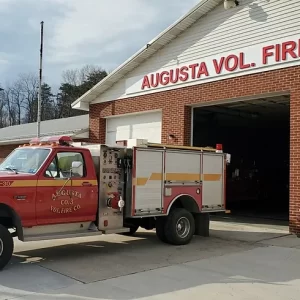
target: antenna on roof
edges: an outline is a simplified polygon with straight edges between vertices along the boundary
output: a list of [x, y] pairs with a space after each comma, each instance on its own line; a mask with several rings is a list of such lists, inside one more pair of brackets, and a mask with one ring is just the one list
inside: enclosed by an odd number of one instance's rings
[[37, 137], [40, 137], [40, 131], [41, 113], [41, 102], [42, 84], [42, 68], [43, 50], [43, 27], [44, 23], [43, 21], [39, 24], [41, 24], [40, 45], [40, 60], [39, 79], [39, 86], [37, 112]]

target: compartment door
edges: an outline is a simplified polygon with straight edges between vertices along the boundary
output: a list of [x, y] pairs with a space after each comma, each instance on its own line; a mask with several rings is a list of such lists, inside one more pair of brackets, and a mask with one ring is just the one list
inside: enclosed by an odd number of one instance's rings
[[202, 199], [202, 211], [217, 211], [225, 209], [225, 195], [224, 172], [224, 156], [219, 154], [203, 153], [203, 174], [202, 178], [203, 182]]
[[134, 191], [133, 196], [133, 215], [137, 216], [140, 215], [156, 215], [162, 213], [163, 199], [163, 176], [164, 156], [164, 152], [159, 150], [135, 149], [135, 177], [133, 181], [133, 187]]

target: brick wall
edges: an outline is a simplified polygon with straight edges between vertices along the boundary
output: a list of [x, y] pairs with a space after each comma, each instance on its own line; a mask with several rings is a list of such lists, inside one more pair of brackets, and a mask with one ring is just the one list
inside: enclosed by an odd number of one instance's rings
[[20, 145], [3, 145], [5, 146], [0, 146], [0, 163], [16, 148]]
[[257, 96], [263, 94], [278, 92], [287, 92], [291, 94], [290, 112], [291, 131], [290, 178], [290, 231], [300, 233], [300, 122], [300, 67], [291, 67], [289, 68], [250, 75], [209, 83], [168, 91], [98, 104], [91, 105], [90, 110], [90, 137], [91, 141], [101, 143], [105, 142], [105, 127], [106, 123], [104, 118], [108, 116], [157, 109], [162, 109], [163, 113], [162, 128], [162, 142], [166, 144], [168, 135], [171, 133], [177, 137], [176, 144], [189, 145], [191, 136], [191, 109], [188, 105], [206, 102], [251, 96]]

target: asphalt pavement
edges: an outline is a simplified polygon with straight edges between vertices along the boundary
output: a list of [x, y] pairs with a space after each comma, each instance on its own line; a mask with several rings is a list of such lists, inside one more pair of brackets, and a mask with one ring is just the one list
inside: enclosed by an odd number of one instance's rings
[[110, 299], [124, 300], [139, 299], [190, 299], [236, 299], [240, 300], [261, 299], [299, 299], [300, 285], [300, 240], [288, 234], [286, 226], [267, 225], [256, 222], [252, 224], [219, 220], [211, 223], [211, 236], [207, 238], [195, 237], [190, 245], [182, 246], [173, 246], [164, 244], [158, 241], [153, 231], [140, 230], [134, 238], [120, 235], [112, 235], [86, 238], [28, 243], [16, 242], [15, 255], [10, 265], [0, 273], [0, 300], [9, 299], [43, 300], [54, 299], [95, 299], [99, 300]]

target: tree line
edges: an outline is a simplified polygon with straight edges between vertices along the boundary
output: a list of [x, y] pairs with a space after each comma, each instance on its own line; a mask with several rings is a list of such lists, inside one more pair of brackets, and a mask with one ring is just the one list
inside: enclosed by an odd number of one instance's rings
[[[64, 71], [62, 75], [62, 80], [57, 93], [53, 93], [51, 86], [44, 81], [42, 85], [41, 102], [41, 121], [53, 119], [63, 118], [81, 115], [87, 113], [81, 111], [72, 109], [71, 104], [101, 80], [107, 76], [107, 72], [103, 69], [99, 67], [91, 65], [87, 65], [79, 69], [73, 69]], [[39, 80], [38, 75], [27, 73], [25, 74], [19, 74], [16, 80], [4, 86], [0, 84], [0, 128], [27, 123], [36, 122], [37, 116]]]

